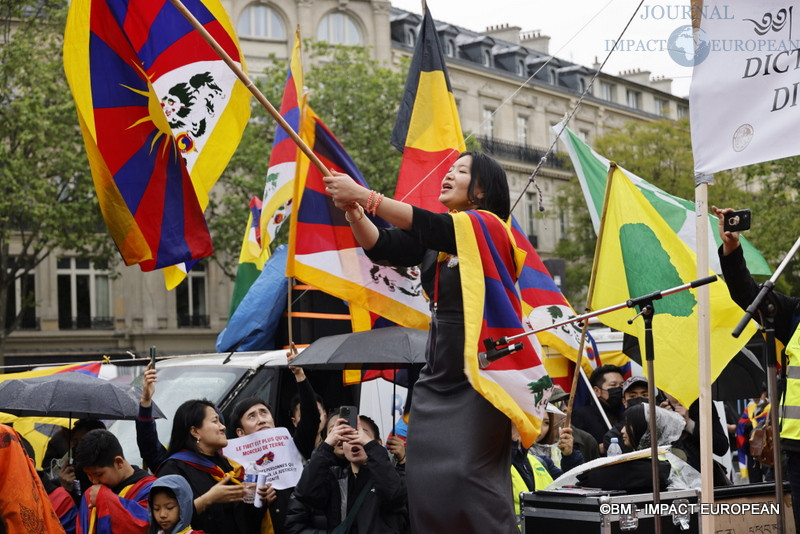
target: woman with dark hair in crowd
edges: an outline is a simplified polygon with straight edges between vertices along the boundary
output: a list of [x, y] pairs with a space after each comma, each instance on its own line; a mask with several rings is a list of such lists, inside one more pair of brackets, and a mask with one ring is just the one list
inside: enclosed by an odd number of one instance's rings
[[[500, 272], [510, 280], [516, 280], [513, 238], [507, 237], [510, 197], [505, 172], [495, 160], [479, 152], [463, 152], [442, 180], [439, 201], [451, 212], [434, 213], [365, 189], [346, 175], [337, 173], [325, 178], [326, 191], [344, 213], [354, 236], [371, 260], [400, 266], [422, 265], [422, 285], [431, 300], [432, 318], [426, 363], [415, 386], [409, 421], [408, 440], [407, 482], [412, 532], [477, 532], [518, 533], [513, 507], [509, 497], [510, 481], [511, 420], [473, 388], [465, 373], [465, 357], [472, 357], [473, 347], [465, 347], [465, 308], [478, 305], [468, 290], [476, 281], [462, 280], [459, 259], [472, 239], [484, 238], [479, 228], [485, 228], [500, 238], [492, 242]], [[379, 228], [365, 215], [365, 211], [382, 218], [395, 227]], [[477, 359], [477, 343], [473, 355]]]
[[263, 510], [241, 501], [245, 491], [242, 483], [244, 471], [241, 465], [223, 455], [221, 451], [227, 444], [225, 427], [215, 406], [207, 400], [190, 400], [183, 403], [175, 413], [168, 451], [170, 457], [160, 465], [157, 472], [158, 476], [173, 474], [181, 475], [188, 481], [193, 493], [194, 512], [191, 523], [194, 528], [210, 534], [241, 534], [258, 532]]

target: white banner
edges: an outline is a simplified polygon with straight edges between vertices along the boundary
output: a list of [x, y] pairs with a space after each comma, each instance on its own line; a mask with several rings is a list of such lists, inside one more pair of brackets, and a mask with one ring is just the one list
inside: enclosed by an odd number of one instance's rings
[[243, 437], [228, 440], [228, 445], [221, 451], [224, 455], [240, 463], [245, 468], [254, 461], [259, 472], [259, 485], [270, 482], [275, 489], [284, 489], [294, 487], [297, 483], [302, 473], [303, 466], [302, 457], [287, 429], [282, 427], [259, 431]]
[[695, 37], [695, 62], [690, 92], [691, 134], [696, 173], [710, 173], [800, 154], [800, 89], [800, 0], [704, 0], [700, 30]]

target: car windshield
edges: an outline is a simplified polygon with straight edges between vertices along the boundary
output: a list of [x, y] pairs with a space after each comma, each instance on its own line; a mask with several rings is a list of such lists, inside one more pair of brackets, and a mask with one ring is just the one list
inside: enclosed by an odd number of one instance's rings
[[[188, 366], [184, 367], [166, 367], [159, 369], [154, 401], [164, 414], [167, 419], [155, 419], [159, 438], [164, 445], [168, 445], [173, 418], [178, 407], [184, 402], [191, 399], [206, 399], [218, 405], [248, 369], [241, 367], [215, 366]], [[142, 461], [136, 441], [135, 423], [131, 421], [115, 421], [108, 427], [117, 437], [122, 445], [125, 458], [132, 464], [142, 466]], [[140, 388], [142, 379], [141, 375], [132, 382]]]

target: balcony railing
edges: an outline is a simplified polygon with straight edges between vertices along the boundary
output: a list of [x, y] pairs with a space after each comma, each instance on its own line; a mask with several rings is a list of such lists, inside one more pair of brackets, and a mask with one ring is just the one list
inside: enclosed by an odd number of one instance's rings
[[210, 328], [210, 316], [206, 315], [190, 315], [178, 314], [178, 328]]
[[[533, 164], [537, 164], [546, 153], [546, 149], [538, 148], [482, 136], [475, 137], [481, 144], [483, 151], [491, 155], [526, 163]], [[566, 158], [559, 154], [551, 153], [543, 165], [555, 169], [565, 169]]]
[[113, 317], [99, 316], [94, 317], [84, 316], [77, 317], [59, 317], [59, 329], [64, 330], [106, 330], [113, 329]]

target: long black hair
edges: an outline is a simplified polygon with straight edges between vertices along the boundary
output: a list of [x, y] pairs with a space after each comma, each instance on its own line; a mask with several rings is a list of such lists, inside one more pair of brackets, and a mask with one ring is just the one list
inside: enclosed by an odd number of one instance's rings
[[[471, 172], [471, 178], [468, 188], [468, 196], [470, 201], [481, 209], [489, 211], [495, 214], [504, 221], [510, 216], [510, 196], [506, 173], [497, 161], [484, 153], [472, 151], [464, 151], [458, 157], [472, 156]], [[483, 195], [480, 195], [475, 191], [479, 187]]]
[[199, 453], [197, 446], [196, 440], [191, 434], [191, 427], [200, 428], [206, 416], [206, 408], [210, 407], [216, 411], [217, 410], [213, 403], [205, 399], [195, 399], [186, 401], [180, 405], [175, 414], [171, 434], [168, 450], [169, 455], [175, 454], [181, 450], [186, 449]]

